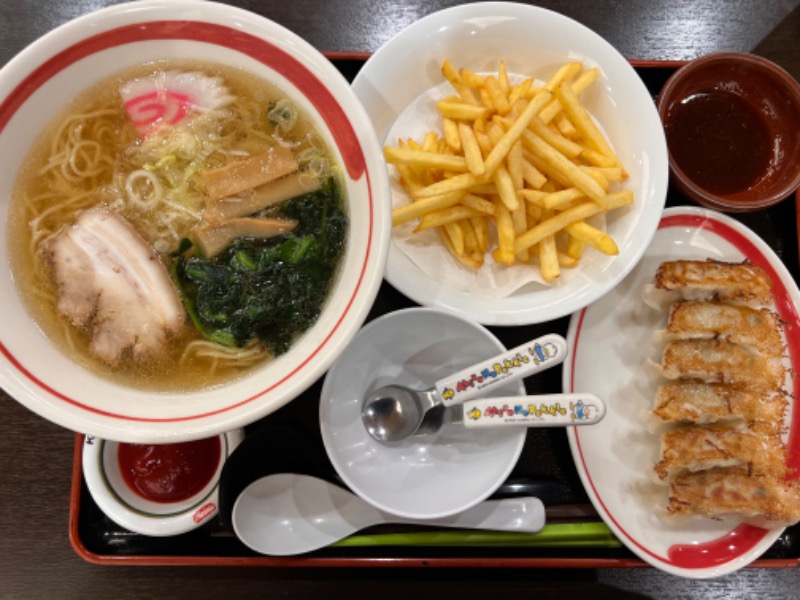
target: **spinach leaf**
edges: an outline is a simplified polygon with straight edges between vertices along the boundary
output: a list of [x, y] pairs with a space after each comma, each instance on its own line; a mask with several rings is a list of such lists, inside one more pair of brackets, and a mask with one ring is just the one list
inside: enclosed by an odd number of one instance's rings
[[186, 249], [185, 243], [176, 255], [172, 270], [173, 277], [179, 287], [187, 310], [194, 325], [207, 339], [229, 346], [243, 346], [257, 337], [276, 355], [286, 351], [296, 337], [315, 322], [330, 290], [344, 247], [348, 222], [336, 182], [331, 176], [318, 191], [286, 201], [265, 215], [296, 219], [299, 223], [293, 232], [268, 240], [239, 239], [232, 246], [213, 258], [208, 258]]

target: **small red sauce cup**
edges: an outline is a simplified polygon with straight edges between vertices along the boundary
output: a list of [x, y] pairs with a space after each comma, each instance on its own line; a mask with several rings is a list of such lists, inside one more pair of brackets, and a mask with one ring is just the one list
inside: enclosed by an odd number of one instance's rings
[[87, 436], [84, 441], [82, 464], [84, 477], [89, 491], [96, 504], [112, 521], [129, 530], [146, 536], [168, 536], [182, 534], [202, 526], [217, 515], [219, 503], [219, 481], [224, 463], [244, 437], [242, 430], [234, 430], [211, 438], [167, 444], [130, 444]]
[[715, 53], [693, 60], [673, 74], [662, 89], [656, 102], [665, 130], [669, 154], [671, 182], [687, 198], [706, 207], [728, 212], [750, 212], [771, 206], [790, 196], [800, 185], [800, 85], [787, 72], [768, 60], [748, 53]]

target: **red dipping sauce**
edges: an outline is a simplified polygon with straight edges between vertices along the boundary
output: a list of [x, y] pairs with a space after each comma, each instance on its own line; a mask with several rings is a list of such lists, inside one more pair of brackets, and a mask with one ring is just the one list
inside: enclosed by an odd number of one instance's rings
[[771, 135], [765, 119], [753, 105], [737, 94], [722, 90], [711, 90], [694, 93], [670, 107], [665, 126], [666, 138], [674, 161], [686, 175], [700, 187], [713, 194], [727, 195], [751, 188], [769, 171], [772, 150]]
[[800, 187], [800, 137], [796, 133], [800, 120], [800, 85], [794, 78], [772, 62], [752, 54], [731, 52], [709, 54], [690, 61], [671, 75], [659, 93], [657, 101], [669, 152], [670, 184], [686, 198], [709, 208], [731, 212], [749, 212], [763, 209], [783, 201]]
[[188, 499], [198, 493], [210, 482], [217, 470], [221, 455], [221, 445], [219, 437], [176, 444], [154, 445], [126, 444], [122, 443], [118, 444], [118, 461], [121, 474], [128, 487], [147, 500], [164, 503], [177, 502]]

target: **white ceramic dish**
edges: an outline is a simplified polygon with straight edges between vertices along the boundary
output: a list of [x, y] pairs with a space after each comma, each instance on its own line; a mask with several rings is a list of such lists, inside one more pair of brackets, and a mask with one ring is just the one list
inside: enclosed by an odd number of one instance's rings
[[337, 282], [318, 321], [287, 353], [252, 374], [216, 388], [189, 393], [154, 393], [114, 384], [78, 367], [45, 338], [19, 299], [8, 264], [7, 229], [0, 230], [0, 303], [5, 325], [0, 329], [0, 384], [11, 396], [36, 413], [64, 427], [101, 438], [140, 443], [161, 443], [208, 437], [252, 423], [295, 398], [321, 376], [362, 325], [382, 281], [389, 236], [388, 180], [379, 145], [369, 119], [345, 79], [323, 55], [290, 31], [262, 17], [237, 8], [211, 2], [160, 0], [115, 5], [71, 21], [33, 43], [0, 70], [0, 148], [6, 157], [0, 166], [0, 222], [8, 222], [9, 201], [20, 163], [43, 126], [62, 108], [61, 102], [125, 68], [160, 59], [189, 57], [242, 67], [281, 86], [313, 119], [339, 161], [350, 210], [347, 248]]
[[[597, 66], [603, 74], [583, 100], [605, 131], [631, 176], [625, 186], [635, 191], [634, 207], [617, 211], [608, 218], [607, 228], [619, 245], [620, 255], [611, 258], [590, 251], [582, 261], [581, 271], [570, 280], [552, 286], [530, 283], [504, 298], [490, 298], [448, 288], [426, 274], [392, 242], [385, 278], [396, 288], [420, 304], [445, 310], [485, 324], [511, 325], [537, 323], [561, 317], [587, 306], [614, 287], [636, 264], [653, 236], [666, 198], [668, 162], [663, 130], [652, 97], [630, 64], [606, 40], [575, 21], [546, 9], [518, 4], [489, 2], [457, 6], [422, 18], [392, 38], [365, 63], [353, 83], [353, 88], [369, 115], [383, 143], [395, 122], [418, 97], [441, 83], [440, 64], [447, 57], [454, 65], [478, 71], [496, 70], [498, 59], [505, 59], [509, 73], [535, 74], [544, 81], [562, 64], [570, 60], [583, 60], [587, 67]], [[395, 202], [406, 202], [393, 168], [389, 168]], [[427, 110], [420, 110], [419, 119], [435, 121], [435, 104], [426, 103]], [[446, 251], [442, 249], [441, 260], [447, 260]]]
[[88, 490], [98, 507], [115, 523], [134, 532], [150, 536], [170, 536], [188, 532], [208, 522], [219, 512], [219, 478], [225, 461], [244, 437], [242, 429], [218, 435], [220, 443], [220, 456], [212, 477], [202, 489], [189, 498], [176, 502], [153, 502], [136, 493], [126, 482], [121, 473], [118, 457], [119, 443], [90, 436], [85, 437], [83, 448], [82, 469]]
[[[651, 408], [657, 385], [642, 369], [648, 348], [652, 348], [651, 333], [662, 326], [664, 316], [640, 302], [643, 285], [652, 282], [658, 264], [669, 259], [715, 259], [738, 262], [746, 258], [772, 275], [777, 310], [788, 333], [800, 326], [797, 309], [800, 304], [800, 291], [781, 261], [759, 237], [730, 217], [706, 209], [683, 207], [666, 210], [657, 232], [642, 261], [625, 280], [604, 298], [572, 316], [568, 338], [574, 353], [564, 366], [564, 391], [590, 391], [605, 398], [608, 406], [605, 420], [590, 428], [567, 430], [572, 453], [584, 486], [594, 505], [616, 536], [642, 559], [669, 573], [692, 578], [717, 577], [733, 571], [757, 559], [780, 536], [781, 529], [770, 530], [702, 519], [683, 525], [665, 523], [656, 514], [656, 506], [664, 500], [648, 475], [658, 456], [659, 436], [647, 432], [639, 417], [641, 411]], [[787, 391], [797, 390], [800, 373], [800, 339], [795, 335], [786, 335], [793, 374], [787, 381]], [[789, 414], [789, 454], [793, 462], [798, 462], [798, 412]]]
[[[385, 512], [413, 519], [432, 519], [456, 514], [484, 500], [506, 479], [518, 460], [526, 435], [526, 429], [468, 430], [458, 424], [445, 425], [436, 435], [414, 437], [390, 444], [381, 444], [369, 436], [361, 420], [361, 406], [368, 393], [386, 384], [393, 383], [423, 389], [430, 387], [436, 380], [496, 354], [504, 349], [500, 341], [484, 328], [457, 316], [428, 308], [411, 308], [384, 315], [366, 325], [326, 375], [321, 394], [320, 423], [323, 442], [335, 469], [352, 491]], [[516, 382], [494, 390], [489, 396], [524, 394], [524, 384]]]

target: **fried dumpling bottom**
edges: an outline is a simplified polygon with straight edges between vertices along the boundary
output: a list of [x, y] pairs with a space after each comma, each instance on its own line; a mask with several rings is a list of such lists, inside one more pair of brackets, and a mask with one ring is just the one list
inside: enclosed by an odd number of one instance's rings
[[729, 467], [696, 472], [687, 472], [676, 477], [670, 484], [665, 514], [666, 519], [688, 520], [695, 517], [737, 521], [768, 529], [790, 526], [800, 521], [800, 482], [774, 476], [753, 474], [747, 467]]

